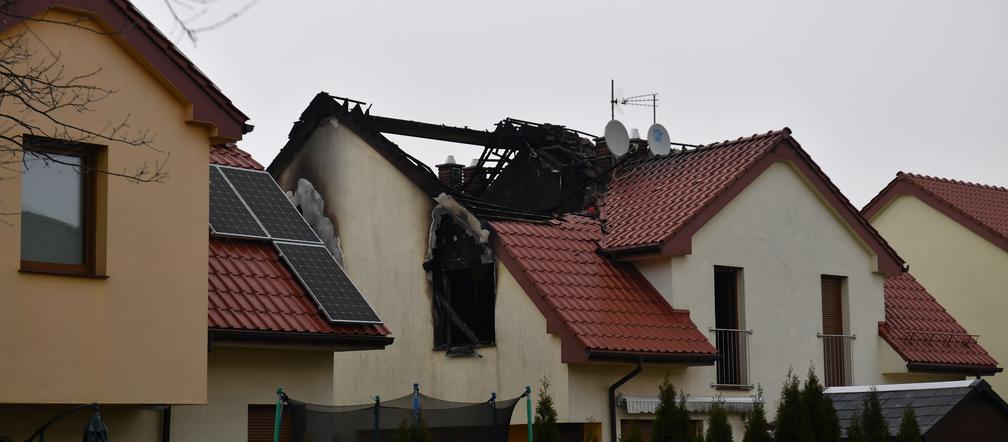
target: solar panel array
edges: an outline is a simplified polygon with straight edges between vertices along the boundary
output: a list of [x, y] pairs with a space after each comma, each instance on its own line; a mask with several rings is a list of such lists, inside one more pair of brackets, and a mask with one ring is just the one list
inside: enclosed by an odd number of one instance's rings
[[320, 305], [327, 306], [324, 311], [331, 321], [371, 323], [380, 323], [381, 321], [369, 304], [361, 297], [360, 293], [324, 245], [315, 245], [280, 242], [274, 242], [283, 258], [294, 271], [299, 280], [309, 289], [310, 294]]
[[209, 172], [210, 194], [210, 225], [215, 234], [268, 239], [267, 235], [256, 219], [231, 187], [218, 168], [211, 166]]
[[369, 323], [378, 323], [382, 322], [325, 246], [283, 192], [268, 172], [212, 165], [210, 169], [210, 227], [215, 235], [272, 240], [284, 260], [330, 322]]
[[221, 168], [221, 170], [272, 238], [278, 240], [287, 240], [311, 242], [320, 242], [317, 236], [276, 183], [274, 179], [267, 172], [246, 169], [230, 168]]

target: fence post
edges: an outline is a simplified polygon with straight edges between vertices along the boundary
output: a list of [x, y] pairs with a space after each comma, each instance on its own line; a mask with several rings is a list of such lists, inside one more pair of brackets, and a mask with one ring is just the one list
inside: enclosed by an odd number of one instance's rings
[[278, 397], [277, 400], [275, 412], [274, 432], [273, 441], [275, 442], [279, 442], [279, 435], [281, 424], [281, 420], [283, 408], [283, 398], [284, 394], [282, 388], [283, 387], [278, 387], [276, 393]]
[[526, 386], [525, 391], [527, 398], [526, 406], [527, 416], [527, 436], [528, 442], [533, 442], [533, 429], [532, 427], [533, 423], [532, 414], [531, 399], [532, 399], [530, 386]]
[[374, 418], [374, 425], [373, 442], [379, 442], [380, 413], [380, 396], [375, 395]]
[[414, 382], [413, 387], [413, 411], [414, 425], [419, 427], [420, 400], [419, 399], [419, 384]]

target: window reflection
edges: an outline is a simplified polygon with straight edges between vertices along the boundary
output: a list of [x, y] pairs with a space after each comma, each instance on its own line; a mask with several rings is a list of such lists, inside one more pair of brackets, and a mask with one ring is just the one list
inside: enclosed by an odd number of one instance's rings
[[83, 202], [84, 182], [80, 169], [82, 158], [74, 156], [36, 153], [26, 151], [22, 179], [21, 232], [21, 258], [26, 261], [66, 264], [84, 264]]

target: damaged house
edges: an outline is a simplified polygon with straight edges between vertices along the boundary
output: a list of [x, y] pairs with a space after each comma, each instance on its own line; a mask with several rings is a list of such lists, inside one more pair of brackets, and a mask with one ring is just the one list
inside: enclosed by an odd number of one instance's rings
[[[452, 400], [481, 402], [493, 391], [505, 397], [548, 378], [565, 440], [580, 440], [587, 431], [614, 442], [626, 425], [636, 422], [646, 433], [653, 418], [659, 384], [666, 376], [688, 396], [695, 431], [702, 432], [711, 402], [720, 395], [729, 403], [736, 439], [741, 439], [742, 415], [751, 408], [756, 386], [764, 387], [770, 414], [789, 366], [803, 373], [811, 364], [828, 386], [953, 380], [1000, 371], [995, 360], [906, 271], [903, 261], [830, 181], [786, 129], [702, 146], [681, 145], [665, 156], [652, 154], [642, 140], [633, 141], [629, 154], [614, 158], [601, 139], [561, 126], [505, 118], [490, 132], [374, 116], [355, 102], [321, 93], [313, 99], [291, 131], [289, 141], [267, 169], [285, 191], [312, 188], [321, 197], [313, 209], [332, 224], [331, 244], [338, 244], [345, 270], [364, 293], [382, 318], [397, 325], [397, 342], [384, 351], [335, 354], [339, 373], [358, 373], [352, 380], [337, 373], [333, 386], [335, 403], [359, 403], [375, 396], [394, 396], [416, 381], [427, 394]], [[474, 145], [480, 153], [469, 167], [448, 160], [433, 171], [390, 141], [386, 134]], [[511, 433], [512, 440], [524, 440], [524, 427]], [[525, 424], [517, 413], [512, 424]]]

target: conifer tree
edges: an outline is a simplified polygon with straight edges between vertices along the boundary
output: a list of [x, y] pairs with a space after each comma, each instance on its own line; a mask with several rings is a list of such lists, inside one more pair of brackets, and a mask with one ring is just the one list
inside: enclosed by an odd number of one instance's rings
[[860, 412], [855, 412], [850, 419], [847, 434], [847, 442], [865, 442], [866, 438], [861, 424], [862, 420]]
[[551, 383], [547, 377], [541, 380], [541, 386], [539, 390], [539, 400], [537, 401], [533, 426], [533, 439], [537, 442], [559, 442], [561, 441], [557, 419], [557, 413], [553, 404], [553, 400], [549, 394], [548, 389]]
[[727, 412], [724, 407], [723, 401], [719, 398], [714, 401], [709, 413], [708, 424], [704, 442], [733, 442], [732, 430], [728, 420]]
[[393, 435], [393, 442], [433, 442], [433, 436], [430, 432], [425, 421], [421, 413], [416, 420], [411, 417], [404, 418], [400, 423], [396, 431]]
[[693, 435], [690, 430], [690, 417], [686, 405], [686, 395], [682, 394], [677, 401], [676, 389], [671, 383], [667, 373], [659, 388], [659, 404], [656, 410], [652, 438], [652, 442], [694, 442]]
[[763, 390], [761, 386], [757, 386], [757, 394], [753, 397], [753, 409], [746, 418], [743, 442], [771, 442], [770, 429], [766, 418], [766, 414], [763, 396]]
[[789, 368], [778, 404], [774, 441], [779, 442], [805, 442], [813, 440], [808, 417], [808, 412], [803, 405], [799, 380]]
[[643, 442], [642, 434], [639, 427], [638, 423], [635, 421], [631, 421], [628, 425], [627, 431], [621, 435], [620, 442]]
[[905, 411], [902, 417], [899, 432], [895, 438], [895, 442], [922, 442], [922, 437], [914, 410], [908, 407]]
[[831, 399], [824, 394], [824, 389], [815, 372], [814, 367], [810, 367], [801, 392], [802, 400], [809, 422], [809, 428], [811, 432], [811, 441], [822, 442], [840, 442], [840, 431], [839, 420]]
[[864, 401], [861, 413], [861, 426], [868, 442], [891, 442], [891, 436], [887, 424], [883, 415], [877, 392], [873, 387]]

